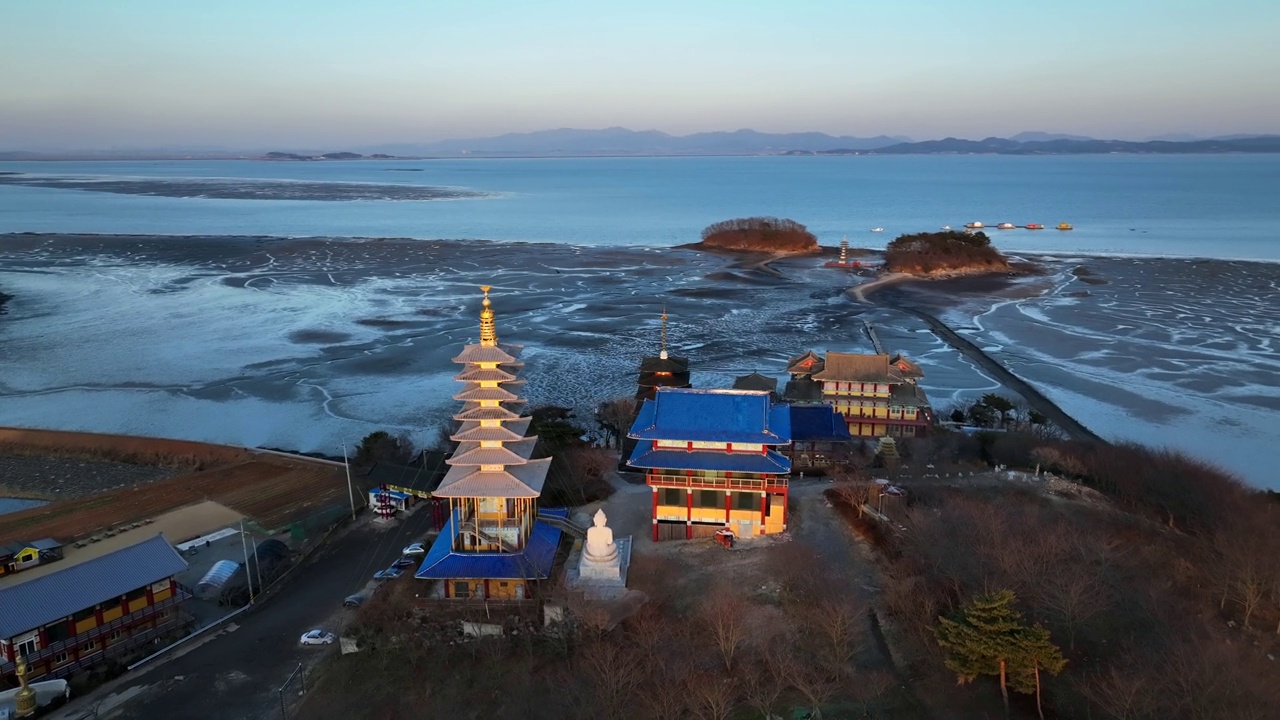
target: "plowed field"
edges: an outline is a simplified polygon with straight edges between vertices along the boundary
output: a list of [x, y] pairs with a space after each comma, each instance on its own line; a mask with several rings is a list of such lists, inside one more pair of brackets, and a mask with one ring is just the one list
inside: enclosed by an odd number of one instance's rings
[[160, 481], [60, 502], [0, 516], [0, 543], [49, 537], [68, 543], [113, 528], [147, 519], [167, 511], [205, 500], [217, 502], [245, 515], [266, 530], [275, 531], [348, 505], [347, 483], [341, 467], [282, 457], [260, 455], [252, 459], [215, 469], [186, 474]]

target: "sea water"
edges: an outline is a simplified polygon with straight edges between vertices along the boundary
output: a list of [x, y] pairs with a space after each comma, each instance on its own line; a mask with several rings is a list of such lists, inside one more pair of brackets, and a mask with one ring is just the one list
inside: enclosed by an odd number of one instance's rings
[[[703, 227], [726, 218], [761, 215], [789, 217], [807, 225], [824, 244], [834, 245], [846, 234], [854, 245], [880, 246], [897, 235], [974, 222], [1046, 225], [1047, 230], [988, 231], [1004, 250], [1280, 260], [1280, 155], [1149, 155], [1025, 156], [908, 156], [469, 159], [291, 162], [246, 160], [188, 161], [2, 162], [0, 172], [34, 173], [44, 179], [76, 178], [78, 187], [99, 186], [111, 192], [0, 184], [0, 232], [37, 232], [457, 238], [601, 245], [663, 246], [695, 241]], [[430, 200], [291, 200], [290, 183], [363, 183], [374, 186], [368, 197], [378, 197], [377, 186], [417, 185], [472, 190], [477, 198]], [[191, 180], [274, 181], [278, 190], [252, 200], [206, 198]], [[1069, 233], [1053, 229], [1062, 221], [1075, 226]], [[166, 197], [176, 191], [193, 197]]]

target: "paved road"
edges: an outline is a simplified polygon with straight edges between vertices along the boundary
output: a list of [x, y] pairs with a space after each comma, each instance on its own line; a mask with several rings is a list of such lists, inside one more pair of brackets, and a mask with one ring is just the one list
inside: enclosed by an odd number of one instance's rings
[[[390, 527], [375, 527], [366, 518], [321, 549], [263, 606], [240, 617], [218, 635], [186, 653], [128, 675], [96, 693], [67, 706], [57, 717], [68, 720], [93, 716], [93, 704], [101, 701], [100, 718], [211, 720], [281, 718], [278, 689], [300, 663], [309, 663], [338, 646], [300, 647], [297, 638], [313, 626], [337, 631], [349, 612], [341, 610], [342, 599], [363, 587], [377, 570], [387, 567], [408, 542], [420, 538], [430, 529], [431, 514], [425, 506], [404, 521]], [[410, 577], [396, 582], [414, 582]]]

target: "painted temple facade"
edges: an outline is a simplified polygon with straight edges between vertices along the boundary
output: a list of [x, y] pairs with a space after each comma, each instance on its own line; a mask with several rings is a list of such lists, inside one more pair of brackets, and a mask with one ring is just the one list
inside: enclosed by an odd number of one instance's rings
[[790, 407], [773, 403], [771, 393], [764, 391], [658, 388], [653, 399], [644, 401], [628, 436], [637, 442], [627, 461], [631, 468], [644, 473], [652, 494], [652, 524], [654, 540], [704, 538], [725, 527], [740, 537], [785, 532], [791, 461], [777, 450], [790, 444]]
[[414, 577], [439, 581], [440, 597], [459, 600], [476, 599], [522, 600], [534, 597], [538, 582], [549, 578], [560, 537], [560, 529], [538, 519], [538, 503], [552, 459], [532, 459], [539, 438], [527, 435], [531, 420], [518, 412], [527, 402], [517, 394], [524, 382], [517, 377], [523, 366], [519, 359], [523, 346], [499, 343], [488, 287], [484, 286], [479, 343], [466, 345], [453, 361], [463, 368], [454, 378], [464, 385], [454, 399], [463, 403], [453, 419], [458, 423], [450, 439], [458, 444], [446, 462], [450, 467], [432, 497], [448, 500], [447, 521]]
[[827, 352], [822, 369], [808, 377], [821, 385], [821, 399], [845, 418], [850, 433], [854, 438], [895, 437], [914, 437], [924, 435], [933, 423], [932, 411], [925, 393], [916, 383], [924, 375], [917, 364], [900, 355], [876, 354], [853, 354]]
[[179, 607], [194, 594], [175, 579], [189, 565], [162, 534], [147, 540], [77, 563], [62, 563], [46, 572], [21, 573], [0, 585], [0, 686], [14, 681], [19, 657], [27, 663], [30, 679], [62, 679], [108, 661], [118, 659], [183, 631], [190, 623]]

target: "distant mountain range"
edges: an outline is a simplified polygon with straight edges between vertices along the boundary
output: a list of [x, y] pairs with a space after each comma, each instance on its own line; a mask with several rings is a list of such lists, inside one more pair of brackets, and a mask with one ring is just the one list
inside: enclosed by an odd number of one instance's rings
[[286, 151], [181, 150], [177, 149], [54, 152], [0, 151], [0, 160], [88, 159], [191, 159], [254, 158], [288, 161], [335, 161], [365, 159], [455, 157], [708, 156], [757, 155], [948, 154], [1088, 154], [1125, 153], [1162, 154], [1231, 153], [1280, 153], [1280, 135], [1230, 135], [1208, 138], [1185, 135], [1170, 135], [1142, 140], [1102, 140], [1084, 136], [1036, 131], [1021, 132], [1008, 138], [990, 137], [979, 141], [954, 138], [914, 142], [908, 137], [883, 135], [871, 137], [834, 136], [818, 132], [790, 133], [765, 133], [747, 129], [730, 132], [709, 132], [680, 136], [652, 130], [637, 131], [618, 127], [594, 130], [566, 128], [526, 133], [512, 133], [493, 137], [365, 146], [334, 152], [291, 149]]
[[903, 143], [869, 150], [845, 149], [826, 151], [816, 154], [1010, 154], [1021, 155], [1050, 154], [1106, 154], [1115, 153], [1140, 154], [1272, 153], [1280, 153], [1280, 134], [1191, 141], [1187, 142], [1099, 140], [1091, 139], [1060, 139], [1028, 141], [992, 137], [977, 141], [952, 138], [930, 141]]
[[805, 151], [818, 151], [839, 148], [867, 150], [910, 142], [910, 138], [899, 136], [880, 136], [863, 138], [847, 136], [834, 136], [818, 132], [774, 134], [745, 129], [729, 132], [709, 132], [678, 136], [654, 130], [635, 131], [619, 127], [597, 130], [572, 129], [566, 128], [527, 133], [514, 133], [484, 138], [446, 140], [429, 143], [387, 144], [358, 149], [367, 153], [380, 153], [401, 156], [562, 156], [607, 155], [656, 156], [669, 155], [748, 155]]

